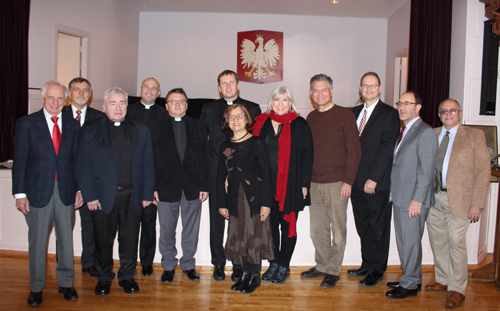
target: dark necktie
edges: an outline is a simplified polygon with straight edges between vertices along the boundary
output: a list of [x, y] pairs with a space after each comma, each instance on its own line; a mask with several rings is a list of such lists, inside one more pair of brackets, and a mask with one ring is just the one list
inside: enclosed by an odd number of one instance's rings
[[[51, 117], [51, 119], [54, 124], [54, 125], [52, 133], [52, 139], [54, 147], [57, 156], [59, 150], [61, 139], [61, 132], [57, 122], [58, 121], [58, 117]], [[57, 181], [57, 174], [56, 172], [55, 181]]]
[[404, 132], [406, 128], [406, 126], [404, 125], [401, 130], [398, 138], [397, 145], [397, 147], [400, 143], [403, 137]]
[[367, 112], [365, 108], [364, 112], [359, 128], [359, 136], [361, 136], [366, 124], [366, 122]]
[[436, 166], [434, 178], [434, 192], [437, 194], [440, 190], [441, 192], [442, 184], [442, 172], [444, 161], [444, 160], [449, 142], [449, 136], [450, 132], [448, 131], [447, 131], [440, 144], [436, 160]]
[[79, 123], [81, 120], [81, 115], [82, 111], [80, 110], [78, 110], [76, 111], [77, 115], [75, 118], [75, 121], [76, 119]]

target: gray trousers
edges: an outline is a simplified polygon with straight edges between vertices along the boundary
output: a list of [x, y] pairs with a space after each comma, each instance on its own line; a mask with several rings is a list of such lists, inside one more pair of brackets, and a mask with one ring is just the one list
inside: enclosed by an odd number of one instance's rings
[[[195, 268], [195, 260], [194, 256], [197, 250], [201, 212], [201, 202], [199, 199], [188, 201], [182, 192], [182, 197], [180, 202], [158, 202], [158, 215], [160, 227], [159, 250], [162, 256], [161, 262], [163, 266], [164, 270], [175, 270], [178, 262], [180, 263], [182, 270], [190, 270]], [[179, 262], [177, 258], [176, 242], [176, 229], [179, 216], [179, 208], [181, 213], [182, 223], [182, 232], [181, 243], [183, 254]]]
[[25, 217], [28, 226], [29, 256], [30, 284], [32, 292], [42, 292], [46, 283], [47, 255], [48, 239], [53, 225], [56, 239], [56, 248], [57, 264], [56, 273], [58, 286], [63, 287], [72, 287], [74, 276], [73, 245], [73, 229], [75, 221], [75, 213], [73, 204], [68, 206], [64, 205], [60, 199], [57, 182], [55, 181], [54, 192], [47, 206], [40, 208], [30, 206], [30, 211]]
[[422, 207], [420, 215], [409, 219], [409, 213], [406, 208], [394, 206], [394, 217], [396, 238], [399, 255], [404, 274], [399, 281], [400, 286], [406, 289], [417, 289], [417, 284], [422, 284], [422, 274], [421, 270], [422, 254], [422, 245], [421, 240], [424, 232], [426, 220], [430, 209]]

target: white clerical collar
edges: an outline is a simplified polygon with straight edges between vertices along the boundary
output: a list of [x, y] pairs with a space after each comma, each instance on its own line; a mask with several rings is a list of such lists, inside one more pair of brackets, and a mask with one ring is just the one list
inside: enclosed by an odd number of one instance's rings
[[149, 110], [154, 104], [154, 103], [150, 105], [147, 105], [141, 102], [141, 105], [142, 103], [146, 110], [147, 108]]
[[181, 117], [175, 117], [175, 119], [174, 117], [175, 121], [179, 122], [183, 120], [182, 119]]
[[227, 102], [228, 105], [232, 105], [233, 103], [233, 101], [229, 102]]
[[114, 122], [114, 126], [120, 126], [121, 124], [121, 122]]

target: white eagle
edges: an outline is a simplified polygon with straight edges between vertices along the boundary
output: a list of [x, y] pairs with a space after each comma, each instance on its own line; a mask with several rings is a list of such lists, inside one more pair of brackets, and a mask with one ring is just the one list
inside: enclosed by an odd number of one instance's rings
[[[257, 48], [253, 42], [247, 39], [244, 39], [241, 45], [241, 52], [240, 56], [242, 60], [243, 68], [250, 67], [252, 69], [244, 74], [249, 77], [253, 75], [253, 78], [260, 80], [265, 78], [268, 72], [271, 77], [275, 74], [275, 71], [271, 71], [268, 67], [272, 68], [272, 67], [276, 66], [276, 60], [280, 58], [278, 43], [273, 39], [269, 40], [264, 46], [264, 40], [262, 35], [257, 35], [257, 38], [254, 42], [258, 44]], [[267, 70], [267, 72], [263, 68]]]

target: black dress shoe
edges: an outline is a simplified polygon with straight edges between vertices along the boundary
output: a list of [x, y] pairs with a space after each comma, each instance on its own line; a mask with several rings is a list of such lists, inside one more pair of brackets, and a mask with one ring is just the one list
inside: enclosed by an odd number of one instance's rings
[[110, 288], [111, 284], [110, 280], [109, 282], [98, 281], [98, 282], [95, 287], [95, 294], [98, 295], [108, 295], [110, 292]]
[[27, 301], [28, 306], [34, 306], [38, 305], [42, 303], [43, 299], [42, 300], [43, 293], [42, 291], [38, 292], [31, 292], [31, 290], [28, 298]]
[[162, 275], [161, 278], [161, 282], [164, 283], [172, 283], [174, 275], [175, 275], [175, 270], [165, 270]]
[[233, 271], [231, 276], [231, 280], [234, 282], [236, 282], [241, 278], [243, 271], [242, 266], [240, 265], [233, 265]]
[[59, 287], [59, 293], [63, 293], [65, 295], [63, 295], [65, 300], [74, 300], [78, 298], [78, 295], [76, 291], [73, 287], [69, 287], [63, 288], [65, 287]]
[[217, 264], [214, 266], [213, 275], [214, 280], [219, 281], [223, 281], [225, 278], [224, 267], [225, 266], [221, 264]]
[[132, 278], [129, 279], [121, 281], [119, 281], [119, 286], [122, 287], [125, 292], [129, 294], [135, 293], [139, 292], [139, 287], [136, 281]]
[[249, 294], [254, 292], [260, 285], [261, 284], [260, 275], [252, 275], [250, 281], [244, 285], [242, 287], [240, 291], [242, 293]]
[[270, 263], [270, 265], [268, 269], [262, 276], [262, 281], [268, 282], [272, 282], [276, 275], [278, 270], [278, 263]]
[[195, 269], [191, 269], [189, 270], [183, 270], [183, 273], [187, 275], [188, 279], [192, 281], [196, 281], [200, 279], [200, 277], [198, 273]]
[[306, 278], [310, 278], [325, 277], [326, 275], [327, 274], [319, 271], [314, 267], [308, 270], [301, 273], [301, 277]]
[[384, 274], [373, 270], [369, 270], [367, 274], [359, 283], [361, 285], [367, 287], [372, 287], [376, 285], [381, 281], [383, 280], [383, 276]]
[[338, 276], [327, 274], [324, 278], [320, 285], [321, 287], [326, 288], [331, 288], [335, 287], [339, 279], [339, 276]]
[[[399, 282], [388, 282], [387, 285], [387, 287], [394, 289], [398, 287], [399, 287]], [[421, 284], [417, 284], [417, 290], [420, 291], [421, 291]]]
[[347, 272], [348, 275], [355, 277], [363, 277], [367, 275], [368, 271], [363, 267], [361, 267], [357, 269], [349, 269]]
[[248, 273], [244, 273], [244, 271], [241, 277], [236, 283], [232, 285], [231, 290], [234, 291], [242, 291], [240, 290], [244, 287], [242, 286], [247, 286], [250, 281], [251, 277], [252, 276]]
[[278, 269], [278, 271], [275, 278], [272, 281], [272, 283], [277, 284], [283, 284], [287, 280], [290, 275], [290, 269], [287, 267], [279, 266]]
[[406, 289], [401, 286], [399, 286], [385, 293], [386, 297], [396, 299], [402, 299], [406, 298], [410, 296], [413, 297], [417, 296], [418, 291], [417, 290], [417, 289], [412, 290]]
[[89, 275], [89, 276], [93, 277], [97, 277], [97, 274], [95, 270], [94, 266], [93, 266], [86, 268], [82, 268], [82, 272], [84, 273], [88, 273]]
[[148, 266], [143, 266], [142, 269], [142, 273], [144, 276], [148, 276], [152, 274], [154, 270], [153, 269], [152, 265], [146, 265]]

